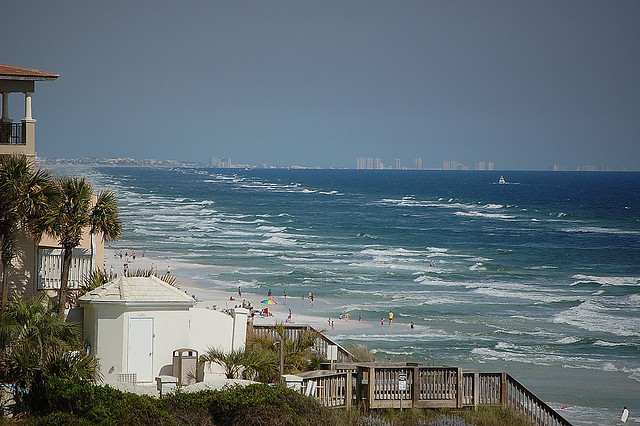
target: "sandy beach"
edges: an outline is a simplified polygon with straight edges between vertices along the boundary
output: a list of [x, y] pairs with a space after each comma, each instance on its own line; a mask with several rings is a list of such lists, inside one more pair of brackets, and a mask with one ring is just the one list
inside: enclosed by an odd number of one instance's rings
[[[389, 330], [397, 333], [399, 328], [405, 328], [410, 332], [410, 325], [397, 323], [390, 328], [386, 317], [382, 328], [379, 321], [361, 320], [357, 317], [346, 318], [346, 313], [341, 317], [323, 317], [310, 313], [319, 305], [325, 302], [315, 299], [311, 302], [308, 295], [293, 296], [273, 293], [272, 299], [276, 304], [261, 303], [269, 299], [268, 294], [269, 289], [241, 288], [239, 292], [237, 287], [229, 283], [229, 290], [207, 287], [202, 282], [179, 275], [181, 270], [179, 263], [170, 259], [154, 258], [152, 254], [140, 251], [135, 251], [135, 260], [133, 255], [134, 251], [124, 250], [105, 249], [105, 264], [106, 270], [118, 275], [122, 275], [126, 268], [131, 271], [154, 269], [160, 276], [169, 273], [177, 278], [175, 286], [196, 299], [196, 307], [221, 310], [234, 308], [245, 303], [260, 311], [267, 308], [269, 315], [265, 316], [260, 314], [255, 315], [253, 321], [257, 325], [283, 323], [287, 323], [299, 325], [309, 325], [315, 329], [328, 335], [363, 334], [370, 332], [380, 333]], [[287, 320], [291, 312], [291, 319]]]

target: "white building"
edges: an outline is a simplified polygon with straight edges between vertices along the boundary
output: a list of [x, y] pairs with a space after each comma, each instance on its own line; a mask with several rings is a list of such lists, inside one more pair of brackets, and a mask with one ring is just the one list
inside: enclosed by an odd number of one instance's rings
[[[100, 361], [100, 369], [105, 383], [152, 383], [157, 376], [171, 376], [173, 371], [174, 351], [186, 348], [196, 350], [200, 356], [211, 346], [224, 351], [243, 349], [246, 341], [247, 310], [239, 308], [234, 310], [232, 315], [218, 311], [195, 307], [195, 300], [180, 290], [152, 276], [148, 277], [120, 277], [80, 297], [79, 302], [83, 310], [83, 333], [86, 351], [95, 355]], [[198, 374], [198, 380], [207, 380], [225, 377], [220, 367], [214, 364]]]

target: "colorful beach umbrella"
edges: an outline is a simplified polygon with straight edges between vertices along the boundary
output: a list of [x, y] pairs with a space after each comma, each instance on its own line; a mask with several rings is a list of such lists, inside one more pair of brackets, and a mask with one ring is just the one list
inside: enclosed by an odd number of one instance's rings
[[275, 305], [278, 303], [275, 300], [271, 299], [267, 299], [265, 300], [264, 300], [260, 303]]

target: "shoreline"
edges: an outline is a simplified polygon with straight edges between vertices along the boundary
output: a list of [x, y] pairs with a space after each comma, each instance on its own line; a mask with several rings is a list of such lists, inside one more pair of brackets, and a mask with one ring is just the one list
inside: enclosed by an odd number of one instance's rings
[[[271, 325], [277, 323], [287, 323], [301, 325], [308, 325], [328, 336], [335, 335], [364, 334], [368, 332], [393, 331], [406, 328], [407, 333], [411, 330], [409, 324], [396, 323], [389, 327], [387, 318], [383, 327], [378, 323], [364, 320], [359, 321], [357, 317], [348, 319], [336, 317], [326, 317], [308, 313], [316, 306], [326, 306], [326, 302], [318, 300], [309, 301], [309, 297], [300, 298], [292, 296], [275, 295], [271, 297], [277, 304], [267, 304], [261, 302], [268, 299], [267, 288], [262, 295], [255, 292], [253, 288], [247, 290], [243, 289], [239, 295], [237, 288], [233, 289], [231, 283], [228, 290], [218, 288], [204, 287], [202, 281], [180, 275], [180, 267], [175, 267], [178, 263], [169, 259], [164, 259], [157, 257], [142, 256], [143, 251], [136, 251], [136, 257], [134, 261], [131, 251], [105, 248], [105, 267], [107, 272], [112, 271], [119, 276], [124, 273], [124, 265], [128, 259], [128, 271], [156, 269], [158, 276], [168, 272], [176, 278], [175, 287], [194, 297], [196, 301], [195, 307], [222, 310], [241, 306], [244, 302], [249, 303], [256, 310], [267, 308], [270, 316], [264, 317], [258, 314], [254, 316], [253, 323], [257, 325]], [[114, 252], [123, 252], [122, 259], [114, 256]], [[291, 321], [287, 320], [291, 310]]]

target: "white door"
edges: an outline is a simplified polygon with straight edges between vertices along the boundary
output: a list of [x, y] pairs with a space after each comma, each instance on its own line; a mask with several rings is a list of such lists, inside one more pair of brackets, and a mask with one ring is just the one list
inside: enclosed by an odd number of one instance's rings
[[128, 373], [135, 373], [137, 376], [137, 382], [153, 382], [153, 318], [129, 318], [128, 364]]

